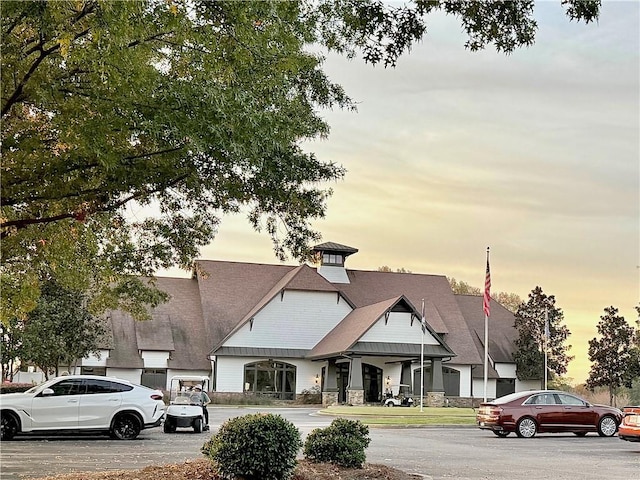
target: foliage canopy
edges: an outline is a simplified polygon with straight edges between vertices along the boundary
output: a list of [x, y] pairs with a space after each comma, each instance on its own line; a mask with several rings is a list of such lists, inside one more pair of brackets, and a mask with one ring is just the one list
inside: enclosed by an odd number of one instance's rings
[[[72, 365], [78, 360], [91, 354], [98, 354], [101, 347], [105, 348], [107, 341], [105, 323], [100, 319], [92, 316], [85, 308], [83, 295], [78, 292], [62, 288], [53, 281], [44, 282], [37, 307], [29, 313], [25, 321], [13, 321], [6, 329], [13, 346], [12, 353], [24, 362], [36, 365], [43, 372], [46, 378], [52, 373], [58, 374], [58, 367], [62, 365]], [[7, 365], [11, 365], [12, 358], [8, 360]], [[3, 367], [5, 358], [3, 353]], [[15, 346], [19, 347], [16, 352]]]
[[[566, 374], [568, 363], [574, 358], [568, 355], [568, 350], [572, 347], [566, 343], [570, 334], [568, 327], [562, 324], [564, 317], [561, 309], [555, 305], [555, 297], [544, 293], [541, 287], [537, 286], [530, 292], [526, 303], [522, 303], [515, 315], [515, 326], [518, 332], [515, 356], [517, 379], [524, 380], [540, 379], [544, 378], [544, 349], [547, 348], [547, 366], [550, 379]], [[548, 320], [548, 327], [544, 325]]]
[[611, 306], [604, 309], [604, 314], [600, 318], [597, 328], [600, 338], [594, 338], [589, 341], [588, 357], [592, 363], [586, 385], [590, 389], [600, 386], [608, 387], [611, 405], [619, 387], [631, 388], [634, 380], [640, 376], [640, 353], [633, 343], [634, 338], [637, 333], [618, 312], [617, 308]]
[[[466, 47], [476, 51], [490, 44], [505, 54], [535, 41], [534, 0], [491, 2], [417, 0], [401, 7], [374, 0], [267, 1], [225, 2], [162, 0], [130, 1], [89, 0], [2, 2], [2, 41], [2, 175], [0, 220], [3, 324], [13, 317], [23, 318], [36, 304], [42, 282], [54, 278], [64, 287], [88, 291], [92, 311], [121, 308], [142, 319], [146, 316], [145, 304], [153, 306], [166, 299], [138, 277], [152, 276], [157, 269], [174, 266], [189, 269], [201, 246], [211, 243], [223, 214], [247, 210], [250, 224], [271, 236], [277, 257], [307, 258], [309, 242], [319, 239], [310, 222], [323, 216], [331, 190], [325, 184], [344, 178], [344, 168], [302, 149], [303, 141], [328, 135], [329, 128], [318, 113], [319, 109], [355, 107], [341, 87], [331, 82], [322, 70], [323, 57], [307, 48], [316, 44], [352, 57], [360, 52], [366, 62], [395, 65], [397, 58], [425, 35], [428, 14], [438, 9], [459, 18], [469, 37]], [[601, 2], [562, 1], [571, 20], [596, 20]]]

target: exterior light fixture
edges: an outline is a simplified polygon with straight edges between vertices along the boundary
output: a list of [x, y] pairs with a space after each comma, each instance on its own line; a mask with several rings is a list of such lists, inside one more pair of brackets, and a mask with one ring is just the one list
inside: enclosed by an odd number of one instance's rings
[[315, 379], [315, 384], [318, 385], [319, 383], [320, 377], [319, 379], [319, 374], [316, 374]]

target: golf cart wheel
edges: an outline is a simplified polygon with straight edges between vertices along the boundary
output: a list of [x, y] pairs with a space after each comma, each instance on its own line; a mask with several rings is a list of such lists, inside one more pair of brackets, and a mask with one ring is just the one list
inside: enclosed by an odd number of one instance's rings
[[165, 420], [163, 427], [164, 433], [173, 433], [176, 431], [176, 427], [175, 423], [169, 420]]
[[196, 433], [201, 433], [202, 431], [202, 419], [200, 418], [196, 418], [194, 421], [194, 426], [193, 426], [195, 434]]

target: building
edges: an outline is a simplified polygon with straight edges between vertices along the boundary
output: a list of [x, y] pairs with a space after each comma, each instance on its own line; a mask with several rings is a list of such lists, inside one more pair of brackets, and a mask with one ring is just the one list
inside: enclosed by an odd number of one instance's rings
[[[83, 359], [69, 370], [118, 376], [154, 387], [166, 388], [172, 374], [210, 375], [213, 392], [235, 395], [256, 394], [291, 400], [301, 393], [321, 389], [324, 403], [379, 403], [388, 390], [397, 395], [402, 385], [415, 396], [424, 391], [426, 404], [442, 405], [446, 399], [453, 402], [482, 398], [484, 393], [483, 344], [484, 319], [481, 296], [453, 295], [446, 276], [405, 273], [351, 270], [346, 268], [347, 260], [357, 249], [334, 243], [325, 243], [314, 247], [320, 260], [320, 267], [258, 264], [200, 260], [192, 278], [157, 278], [157, 286], [171, 295], [171, 300], [152, 311], [152, 321], [136, 322], [124, 312], [110, 312], [111, 334], [99, 356]], [[516, 335], [513, 314], [492, 300], [491, 308], [489, 353], [490, 363], [487, 396], [491, 398], [518, 390], [539, 387], [539, 382], [520, 382], [516, 378], [512, 357]], [[424, 370], [420, 369], [421, 354], [424, 358]], [[422, 314], [427, 322], [423, 333]]]

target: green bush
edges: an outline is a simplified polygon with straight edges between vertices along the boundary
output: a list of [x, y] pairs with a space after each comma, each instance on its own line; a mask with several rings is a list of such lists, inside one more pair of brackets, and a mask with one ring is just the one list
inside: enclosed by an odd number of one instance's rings
[[370, 442], [368, 427], [359, 421], [339, 418], [333, 421], [330, 426], [323, 429], [316, 429], [308, 435], [304, 445], [304, 455], [307, 460], [316, 463], [326, 462], [350, 468], [362, 468], [366, 459], [365, 450]]
[[317, 385], [309, 389], [303, 389], [301, 393], [296, 395], [295, 404], [322, 404], [322, 395], [320, 391], [320, 387]]
[[297, 464], [296, 456], [302, 444], [299, 430], [290, 422], [279, 415], [267, 414], [251, 414], [228, 420], [210, 440], [203, 445], [202, 452], [217, 464], [219, 473], [225, 478], [241, 477], [245, 480], [282, 480], [288, 478], [293, 472]]

